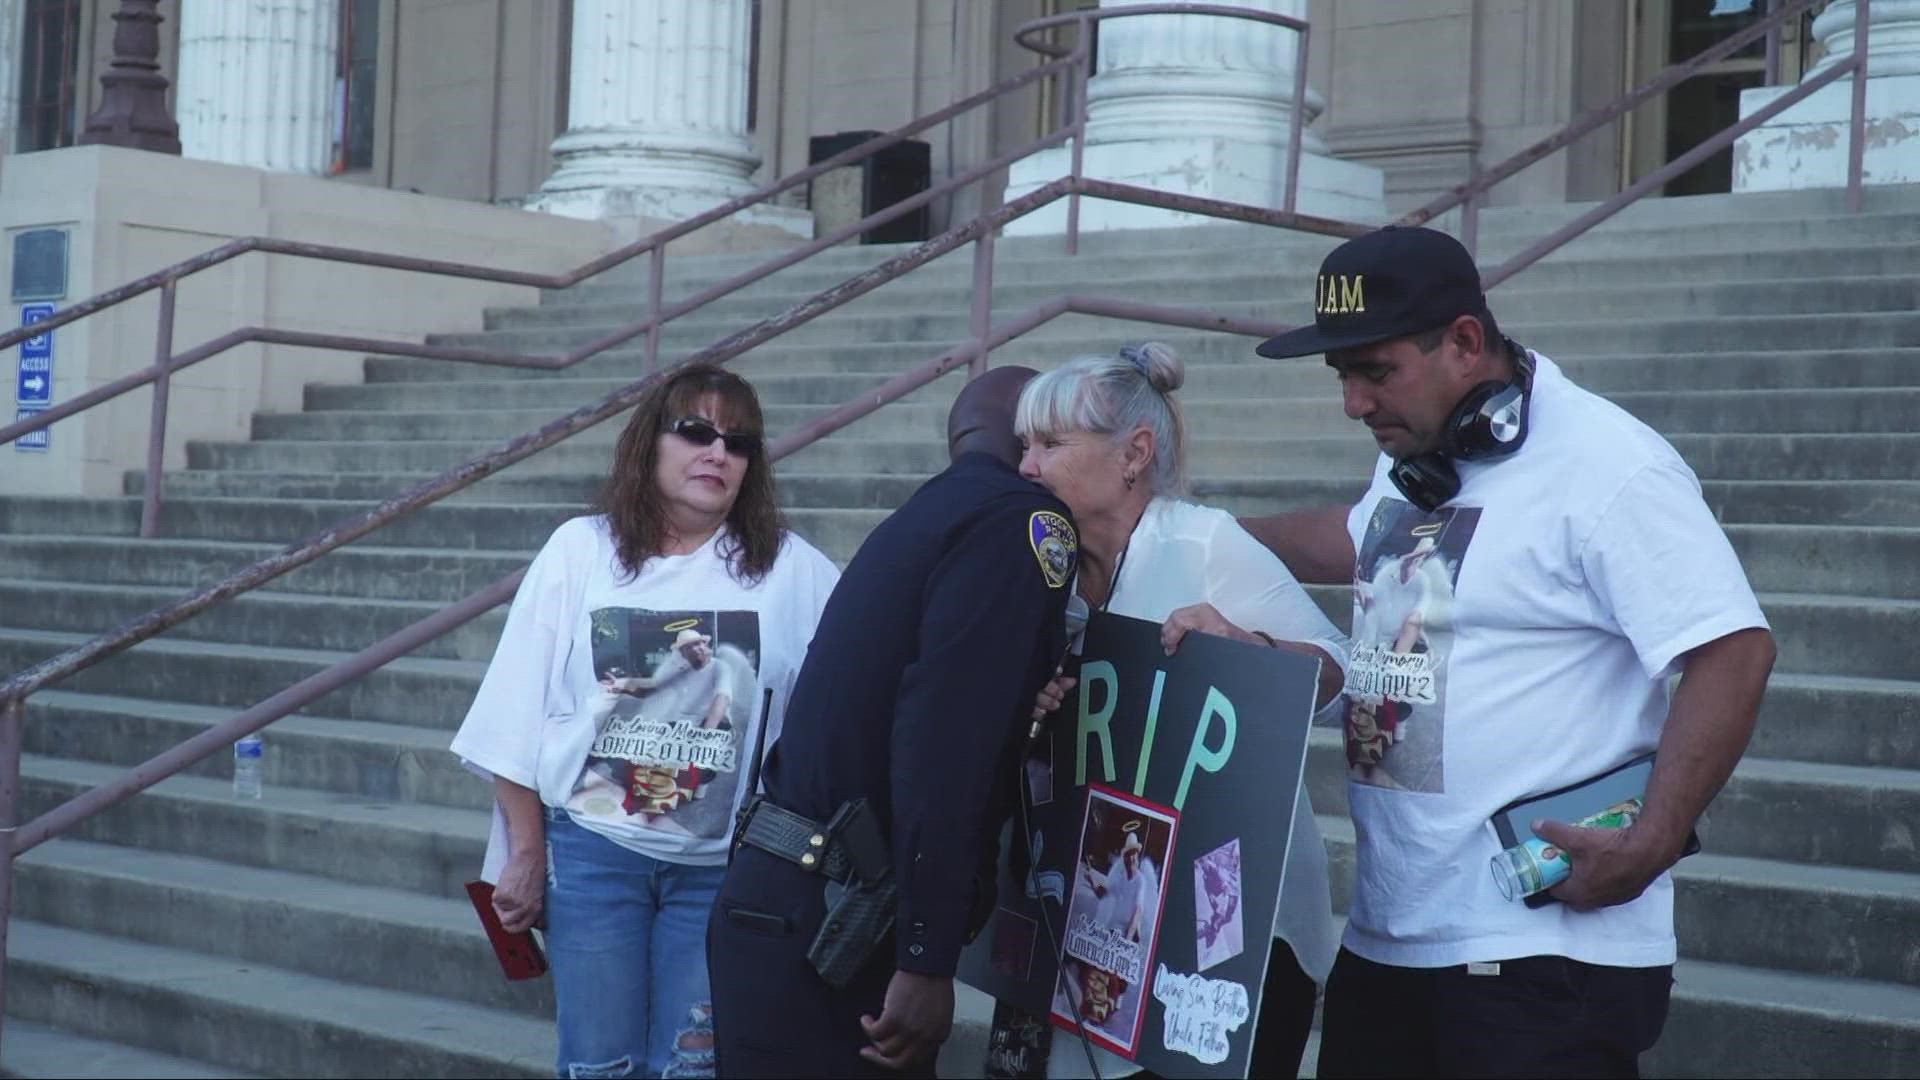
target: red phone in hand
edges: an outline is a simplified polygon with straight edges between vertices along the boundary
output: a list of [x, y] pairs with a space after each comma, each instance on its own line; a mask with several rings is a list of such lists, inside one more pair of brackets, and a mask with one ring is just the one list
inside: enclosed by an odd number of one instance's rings
[[530, 929], [514, 933], [506, 931], [492, 904], [494, 886], [488, 882], [478, 880], [467, 883], [466, 889], [508, 980], [521, 980], [539, 977], [547, 972], [548, 964]]

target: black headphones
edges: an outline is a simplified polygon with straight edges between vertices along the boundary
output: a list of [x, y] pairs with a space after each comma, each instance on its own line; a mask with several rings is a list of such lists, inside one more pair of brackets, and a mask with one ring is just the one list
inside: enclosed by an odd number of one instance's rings
[[1534, 363], [1529, 351], [1510, 338], [1502, 336], [1503, 344], [1516, 369], [1514, 382], [1491, 380], [1480, 382], [1463, 397], [1444, 422], [1438, 450], [1394, 462], [1388, 473], [1396, 487], [1412, 504], [1429, 513], [1456, 497], [1462, 484], [1453, 460], [1481, 460], [1508, 456], [1519, 449], [1527, 437]]

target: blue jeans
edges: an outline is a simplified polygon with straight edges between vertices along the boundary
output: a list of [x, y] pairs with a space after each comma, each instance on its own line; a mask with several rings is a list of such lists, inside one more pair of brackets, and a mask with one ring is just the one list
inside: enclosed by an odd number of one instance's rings
[[574, 823], [564, 810], [548, 808], [546, 818], [548, 860], [546, 944], [555, 991], [559, 1049], [558, 1078], [714, 1076], [712, 1013], [705, 944], [708, 917], [725, 870], [724, 866], [692, 866], [662, 861], [634, 852]]

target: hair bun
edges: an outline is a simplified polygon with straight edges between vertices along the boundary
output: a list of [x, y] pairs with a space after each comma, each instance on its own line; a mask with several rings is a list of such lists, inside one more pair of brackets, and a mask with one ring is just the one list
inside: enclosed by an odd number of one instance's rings
[[1121, 347], [1119, 356], [1144, 374], [1153, 388], [1163, 394], [1178, 390], [1184, 383], [1184, 365], [1173, 348], [1161, 342], [1135, 342]]

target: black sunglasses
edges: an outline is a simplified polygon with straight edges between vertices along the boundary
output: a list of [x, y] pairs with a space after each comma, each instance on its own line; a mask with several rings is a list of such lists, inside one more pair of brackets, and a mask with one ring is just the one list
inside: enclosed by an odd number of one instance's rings
[[706, 419], [698, 417], [684, 417], [674, 422], [668, 429], [671, 433], [698, 447], [710, 447], [716, 439], [723, 441], [727, 452], [745, 458], [751, 458], [760, 451], [762, 440], [759, 435], [742, 431], [723, 432]]

